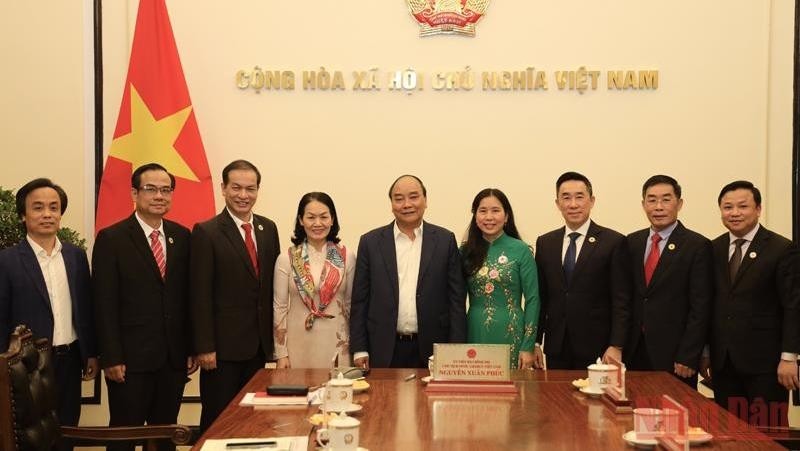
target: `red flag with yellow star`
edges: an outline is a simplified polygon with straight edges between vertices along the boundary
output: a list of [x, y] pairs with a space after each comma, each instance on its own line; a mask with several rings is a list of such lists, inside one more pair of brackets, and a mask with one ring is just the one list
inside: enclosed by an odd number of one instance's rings
[[196, 223], [212, 216], [214, 211], [212, 180], [164, 0], [140, 0], [128, 71], [115, 132], [107, 158], [101, 182], [98, 201], [95, 230], [100, 230], [127, 217], [132, 213], [131, 180], [132, 170], [144, 164], [153, 162], [163, 165], [176, 179], [176, 185], [168, 218], [190, 228]]

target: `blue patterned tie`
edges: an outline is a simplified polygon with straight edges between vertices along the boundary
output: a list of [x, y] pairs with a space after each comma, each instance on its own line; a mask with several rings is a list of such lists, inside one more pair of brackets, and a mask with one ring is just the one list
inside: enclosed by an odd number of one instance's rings
[[570, 242], [567, 248], [564, 258], [563, 265], [563, 269], [566, 281], [569, 282], [575, 267], [576, 261], [576, 240], [581, 234], [577, 232], [573, 232], [568, 235], [570, 239]]

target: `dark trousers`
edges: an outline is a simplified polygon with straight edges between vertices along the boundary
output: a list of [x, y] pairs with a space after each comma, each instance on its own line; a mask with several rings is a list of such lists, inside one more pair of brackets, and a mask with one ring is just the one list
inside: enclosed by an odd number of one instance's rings
[[[176, 369], [165, 363], [160, 369], [149, 372], [126, 372], [125, 382], [121, 383], [106, 380], [108, 390], [110, 419], [109, 426], [133, 426], [147, 424], [176, 424], [187, 376], [185, 368]], [[121, 451], [135, 449], [133, 443], [123, 443], [108, 446], [109, 450]], [[174, 445], [167, 439], [158, 445], [160, 450], [174, 450]]]
[[723, 367], [712, 372], [715, 402], [744, 421], [757, 426], [788, 427], [789, 391], [779, 384], [776, 371], [759, 374], [746, 374], [737, 369], [730, 359], [726, 357]]
[[655, 368], [651, 361], [647, 347], [645, 335], [643, 332], [638, 343], [637, 347], [633, 352], [633, 356], [629, 360], [627, 367], [628, 370], [641, 371], [667, 371], [677, 379], [689, 386], [695, 390], [697, 389], [698, 375], [697, 371], [692, 377], [684, 378], [674, 373], [674, 368]]
[[390, 364], [390, 368], [427, 368], [427, 355], [423, 359], [420, 354], [418, 338], [416, 334], [411, 335], [397, 335]]
[[200, 379], [200, 391], [202, 407], [200, 423], [201, 433], [206, 431], [236, 395], [255, 374], [259, 370], [264, 368], [266, 362], [263, 351], [259, 350], [256, 355], [248, 360], [240, 361], [233, 361], [217, 360], [217, 368], [213, 370], [201, 370]]
[[[75, 341], [67, 347], [53, 347], [53, 357], [55, 376], [57, 382], [58, 402], [58, 415], [60, 424], [71, 426], [78, 425], [81, 409], [81, 389], [82, 363], [78, 341]], [[59, 451], [70, 451], [74, 446], [71, 441], [64, 439], [59, 442], [58, 447]]]
[[602, 358], [602, 354], [594, 356], [589, 355], [585, 352], [580, 352], [583, 350], [574, 349], [568, 335], [565, 331], [561, 349], [558, 353], [548, 353], [546, 356], [547, 369], [561, 369], [586, 370], [588, 366], [594, 363], [598, 357]]

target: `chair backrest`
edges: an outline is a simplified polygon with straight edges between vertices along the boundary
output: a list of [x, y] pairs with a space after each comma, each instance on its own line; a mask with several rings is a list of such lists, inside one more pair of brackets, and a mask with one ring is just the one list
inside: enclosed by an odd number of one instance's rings
[[60, 436], [60, 431], [57, 414], [57, 390], [50, 346], [46, 338], [34, 341], [32, 332], [25, 326], [17, 326], [10, 339], [8, 352], [0, 354], [0, 449], [9, 451], [50, 450]]

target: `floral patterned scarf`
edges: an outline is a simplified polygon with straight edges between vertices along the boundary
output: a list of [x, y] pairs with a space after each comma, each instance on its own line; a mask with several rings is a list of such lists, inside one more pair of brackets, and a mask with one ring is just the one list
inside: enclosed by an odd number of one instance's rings
[[323, 312], [332, 301], [342, 282], [345, 270], [346, 250], [344, 246], [337, 245], [332, 242], [327, 242], [325, 254], [326, 258], [320, 277], [319, 290], [319, 306], [314, 303], [315, 285], [310, 270], [307, 241], [300, 245], [289, 249], [293, 280], [303, 302], [309, 312], [305, 320], [305, 330], [310, 330], [313, 326], [314, 321], [318, 318], [333, 318], [334, 316]]

